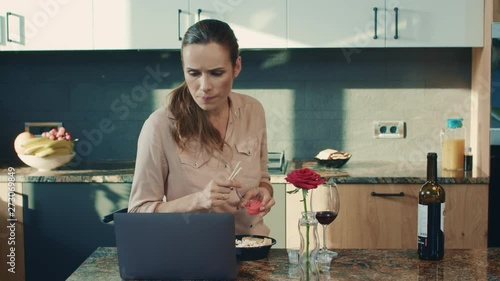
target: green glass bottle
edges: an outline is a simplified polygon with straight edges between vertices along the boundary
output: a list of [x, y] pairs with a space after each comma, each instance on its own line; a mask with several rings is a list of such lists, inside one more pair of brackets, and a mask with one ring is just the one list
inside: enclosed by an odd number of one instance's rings
[[420, 259], [427, 260], [441, 260], [444, 255], [444, 220], [445, 198], [445, 192], [443, 187], [438, 183], [437, 168], [437, 154], [431, 151], [427, 156], [427, 180], [420, 189], [418, 207], [418, 254]]

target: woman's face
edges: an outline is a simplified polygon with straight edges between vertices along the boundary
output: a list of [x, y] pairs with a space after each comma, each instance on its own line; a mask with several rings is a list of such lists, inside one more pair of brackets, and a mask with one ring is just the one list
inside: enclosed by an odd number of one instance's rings
[[233, 80], [239, 73], [241, 69], [241, 59], [239, 56], [234, 67], [231, 62], [229, 52], [222, 45], [215, 43], [210, 43], [206, 44], [191, 44], [184, 47], [182, 52], [184, 73], [185, 80], [193, 98], [202, 109], [215, 114], [227, 108], [227, 99], [232, 89]]

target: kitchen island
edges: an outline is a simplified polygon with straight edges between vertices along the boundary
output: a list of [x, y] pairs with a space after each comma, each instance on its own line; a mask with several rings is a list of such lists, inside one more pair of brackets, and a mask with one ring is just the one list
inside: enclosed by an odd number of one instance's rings
[[[5, 198], [0, 203], [6, 205], [9, 176], [8, 167], [13, 167], [15, 171], [13, 177], [16, 183], [18, 225], [16, 229], [19, 246], [17, 250], [25, 255], [27, 280], [36, 277], [46, 280], [65, 280], [98, 247], [115, 247], [114, 226], [100, 222], [103, 215], [127, 207], [134, 169], [134, 161], [88, 161], [47, 172], [41, 172], [20, 163], [13, 162], [0, 165], [0, 187]], [[328, 243], [331, 248], [360, 249], [376, 248], [383, 249], [407, 249], [416, 247], [416, 227], [417, 193], [421, 184], [425, 181], [425, 163], [373, 162], [359, 162], [352, 159], [340, 169], [327, 169], [317, 166], [316, 161], [295, 160], [288, 163], [286, 172], [302, 167], [309, 167], [338, 184], [342, 199], [341, 212], [333, 227], [329, 227]], [[472, 248], [486, 248], [487, 228], [487, 185], [489, 178], [483, 173], [474, 171], [471, 175], [440, 175], [440, 181], [444, 183], [447, 191], [447, 218], [445, 223], [446, 247], [459, 249]], [[298, 247], [297, 221], [303, 207], [297, 194], [285, 194], [286, 190], [294, 187], [286, 183], [285, 174], [271, 174], [271, 181], [274, 185], [276, 205], [264, 219], [271, 229], [270, 236], [279, 241], [275, 248]], [[401, 197], [373, 197], [372, 192], [406, 194]], [[19, 256], [19, 267], [23, 259]], [[93, 233], [91, 238], [87, 233]]]
[[[320, 280], [450, 280], [500, 280], [500, 248], [481, 249], [463, 250], [459, 249], [447, 250], [443, 261], [420, 261], [415, 250], [349, 249], [338, 249], [339, 257], [333, 260], [329, 272], [321, 273]], [[242, 262], [239, 269], [238, 280], [244, 281], [285, 280], [300, 280], [300, 275], [298, 266], [289, 264], [286, 249], [272, 249], [268, 259], [256, 261]], [[112, 247], [101, 247], [96, 249], [67, 280], [72, 281], [116, 280], [120, 281], [116, 248]]]

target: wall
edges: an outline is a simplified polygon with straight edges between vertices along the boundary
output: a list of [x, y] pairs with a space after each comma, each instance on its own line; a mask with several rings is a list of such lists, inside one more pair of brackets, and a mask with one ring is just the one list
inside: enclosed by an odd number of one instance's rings
[[[285, 150], [287, 158], [313, 158], [321, 149], [334, 148], [350, 152], [354, 155], [351, 161], [374, 160], [424, 160], [427, 151], [439, 150], [439, 129], [445, 125], [446, 117], [463, 116], [468, 127], [470, 119], [471, 48], [437, 48], [433, 49], [323, 49], [243, 51], [243, 71], [234, 84], [235, 91], [249, 94], [259, 99], [265, 107], [268, 124], [269, 151]], [[0, 134], [0, 158], [2, 162], [18, 161], [11, 146], [15, 136], [24, 129], [24, 122], [61, 121], [80, 140], [76, 147], [79, 158], [86, 160], [121, 159], [135, 159], [136, 141], [143, 122], [152, 111], [161, 106], [165, 95], [182, 81], [179, 52], [155, 51], [100, 51], [93, 52], [0, 52], [0, 120], [2, 127]], [[373, 139], [373, 120], [404, 120], [408, 131], [405, 139]]]

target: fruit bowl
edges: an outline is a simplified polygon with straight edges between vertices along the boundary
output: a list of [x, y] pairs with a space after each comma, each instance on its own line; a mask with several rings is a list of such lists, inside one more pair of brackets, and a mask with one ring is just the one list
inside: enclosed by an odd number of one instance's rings
[[66, 164], [71, 161], [71, 160], [75, 155], [74, 151], [72, 154], [64, 155], [57, 155], [42, 157], [40, 157], [33, 155], [18, 154], [18, 156], [25, 164], [29, 166], [37, 169], [40, 171], [50, 171], [60, 167]]

